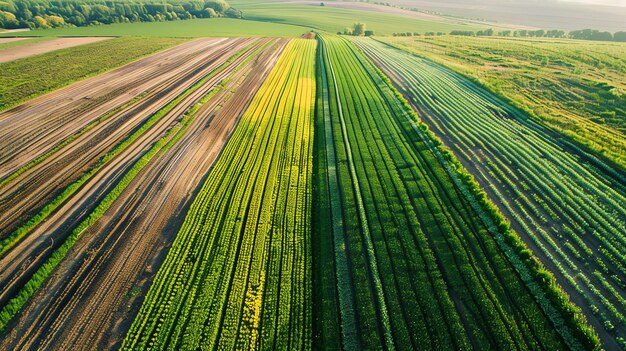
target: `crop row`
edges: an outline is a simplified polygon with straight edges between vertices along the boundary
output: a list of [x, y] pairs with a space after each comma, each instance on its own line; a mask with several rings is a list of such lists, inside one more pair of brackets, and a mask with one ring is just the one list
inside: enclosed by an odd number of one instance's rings
[[612, 337], [623, 337], [625, 309], [624, 272], [626, 201], [626, 189], [622, 180], [607, 171], [592, 158], [578, 150], [574, 150], [512, 108], [463, 77], [431, 62], [372, 41], [361, 43], [362, 48], [393, 76], [412, 102], [422, 110], [427, 121], [466, 165], [472, 165], [476, 177], [508, 216], [515, 228], [559, 278], [559, 282], [569, 291], [580, 295], [591, 312], [596, 314]]
[[[317, 135], [324, 133], [326, 148], [317, 150], [327, 161], [326, 185], [332, 204], [340, 203], [343, 223], [327, 240], [345, 240], [328, 246], [335, 249], [335, 272], [338, 295], [337, 301], [319, 301], [317, 305], [337, 309], [342, 329], [340, 335], [322, 324], [319, 328], [326, 332], [319, 344], [342, 342], [344, 348], [427, 349], [524, 349], [537, 345], [552, 349], [564, 348], [564, 341], [507, 256], [477, 211], [444, 164], [431, 149], [432, 140], [422, 138], [407, 118], [408, 111], [367, 58], [352, 44], [341, 38], [324, 36], [320, 49], [326, 52], [318, 81], [327, 82], [329, 108], [317, 110], [331, 115], [317, 117], [331, 120], [332, 132], [321, 128], [325, 123], [319, 123]], [[356, 341], [343, 331], [356, 322], [358, 333]], [[350, 279], [343, 278], [342, 260], [348, 261]], [[336, 223], [331, 206], [327, 206], [326, 221]], [[333, 192], [333, 171], [338, 180]], [[324, 222], [323, 212], [316, 220]], [[331, 299], [329, 295], [320, 295], [321, 299]]]
[[311, 198], [310, 189], [312, 166], [311, 160], [315, 85], [315, 41], [301, 39], [290, 42], [243, 116], [192, 205], [171, 249], [162, 265], [124, 342], [122, 349], [196, 349], [200, 346], [223, 349], [301, 349], [309, 347], [311, 338], [310, 229]]

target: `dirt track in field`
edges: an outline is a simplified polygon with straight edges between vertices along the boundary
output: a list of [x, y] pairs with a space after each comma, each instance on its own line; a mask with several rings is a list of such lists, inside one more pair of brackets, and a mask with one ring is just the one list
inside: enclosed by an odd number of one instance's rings
[[23, 40], [27, 39], [31, 39], [30, 38], [24, 37], [17, 37], [13, 38], [0, 38], [0, 44], [4, 44], [14, 42]]
[[[0, 187], [0, 239], [6, 237], [22, 223], [36, 213], [71, 183], [96, 164], [101, 157], [130, 135], [154, 113], [205, 75], [227, 60], [234, 45], [241, 45], [244, 40], [208, 39], [188, 43], [136, 62], [100, 76], [76, 84], [36, 99], [0, 114], [0, 179], [4, 179], [68, 139], [74, 137], [73, 141], [41, 162]], [[99, 120], [109, 111], [115, 111], [105, 120]], [[137, 96], [144, 96], [136, 101], [132, 99]]]
[[[229, 66], [233, 68], [250, 56], [256, 47], [269, 42], [268, 47], [238, 72], [224, 72], [224, 78], [230, 74], [229, 84], [202, 106], [186, 133], [172, 148], [156, 157], [143, 169], [102, 218], [84, 233], [52, 277], [29, 303], [0, 344], [0, 348], [19, 349], [99, 349], [118, 347], [127, 330], [156, 271], [184, 218], [185, 213], [207, 172], [233, 130], [239, 117], [244, 111], [285, 45], [286, 41], [265, 39], [256, 42], [253, 47]], [[79, 206], [69, 211], [59, 211], [67, 218], [83, 209]], [[133, 292], [142, 292], [135, 298]], [[43, 232], [36, 237], [46, 236]]]
[[[23, 45], [16, 47], [0, 50], [0, 63], [7, 62], [19, 59], [37, 55], [57, 50], [81, 45], [88, 44], [110, 39], [109, 37], [69, 37], [65, 38], [60, 38]], [[26, 39], [24, 38], [6, 38], [9, 39]], [[0, 41], [1, 44], [7, 41]]]

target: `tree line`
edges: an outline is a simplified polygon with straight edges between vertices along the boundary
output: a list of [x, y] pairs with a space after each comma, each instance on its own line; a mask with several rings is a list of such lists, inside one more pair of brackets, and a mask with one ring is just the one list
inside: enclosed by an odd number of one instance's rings
[[0, 0], [0, 28], [8, 29], [21, 28], [45, 28], [69, 26], [81, 26], [118, 23], [168, 21], [183, 19], [223, 17], [242, 18], [242, 12], [232, 7], [224, 0], [63, 0], [59, 1], [39, 0]]
[[560, 38], [566, 38], [586, 40], [607, 41], [626, 42], [626, 32], [622, 31], [613, 33], [606, 31], [602, 31], [590, 29], [579, 30], [571, 31], [568, 33], [562, 30], [545, 30], [541, 29], [537, 30], [518, 30], [514, 31], [508, 30], [500, 31], [496, 33], [493, 29], [485, 29], [487, 30], [473, 31], [454, 30], [450, 32], [451, 35], [470, 36], [491, 36], [495, 35], [507, 37], [511, 36], [516, 37], [537, 37]]

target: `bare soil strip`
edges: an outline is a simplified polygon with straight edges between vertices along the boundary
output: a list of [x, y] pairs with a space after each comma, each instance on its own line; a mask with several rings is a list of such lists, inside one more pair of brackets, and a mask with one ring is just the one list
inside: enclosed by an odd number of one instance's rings
[[[232, 132], [240, 116], [245, 110], [256, 91], [271, 69], [285, 44], [285, 40], [264, 39], [256, 45], [270, 44], [258, 56], [230, 76], [228, 84], [199, 109], [194, 120], [185, 134], [172, 148], [157, 157], [146, 166], [102, 218], [84, 233], [72, 250], [58, 268], [56, 273], [29, 303], [4, 341], [0, 342], [0, 348], [35, 349], [101, 349], [118, 347], [141, 302], [134, 295], [143, 295], [183, 220], [186, 211], [203, 179]], [[229, 65], [234, 68], [252, 54], [251, 50]]]
[[[90, 213], [123, 176], [128, 169], [158, 140], [162, 137], [174, 126], [178, 124], [185, 111], [199, 101], [201, 97], [227, 77], [229, 73], [228, 69], [214, 76], [206, 82], [202, 86], [182, 100], [171, 111], [160, 118], [157, 123], [143, 133], [140, 137], [107, 163], [38, 227], [19, 243], [0, 260], [0, 266], [4, 267], [0, 275], [0, 304], [4, 305], [25, 283], [57, 247], [59, 247], [71, 230], [87, 217]], [[236, 52], [252, 43], [255, 39], [230, 39], [211, 46], [209, 52], [222, 52], [219, 60], [215, 58], [207, 58], [208, 62], [224, 62]], [[190, 81], [196, 82], [216, 68], [207, 67], [201, 71], [200, 76]], [[224, 50], [220, 50], [219, 46], [228, 42]], [[82, 160], [80, 156], [73, 161]]]
[[23, 40], [27, 39], [31, 39], [30, 38], [24, 37], [17, 37], [13, 38], [0, 38], [0, 44], [2, 44], [14, 42]]
[[[41, 54], [61, 49], [87, 44], [110, 39], [109, 37], [68, 37], [66, 38], [59, 38], [35, 43], [22, 45], [21, 46], [0, 50], [0, 63], [6, 62]], [[19, 40], [28, 38], [0, 38], [0, 43], [10, 42], [12, 40], [6, 41], [6, 39], [14, 39]]]
[[[25, 109], [17, 108], [6, 112], [10, 116], [5, 120], [0, 121], [0, 145], [5, 141], [8, 152], [0, 151], [0, 158], [6, 156], [0, 166], [0, 170], [27, 168], [23, 173], [7, 182], [0, 189], [0, 238], [5, 237], [33, 215], [63, 189], [90, 168], [105, 154], [147, 120], [151, 115], [188, 88], [209, 72], [228, 59], [227, 53], [231, 51], [233, 45], [240, 45], [244, 40], [209, 39], [183, 45], [187, 50], [170, 52], [171, 56], [160, 56], [161, 60], [150, 58], [148, 65], [129, 64], [137, 69], [129, 72], [124, 66], [114, 77], [115, 82], [106, 81], [103, 85], [101, 77], [84, 89], [78, 90], [71, 86], [66, 89], [82, 95], [92, 87], [99, 90], [90, 98], [79, 97], [73, 98], [65, 109], [40, 113], [39, 105], [28, 103]], [[41, 162], [29, 168], [28, 164], [41, 155], [40, 149], [71, 137], [78, 137], [72, 142]], [[100, 117], [114, 108], [123, 105], [139, 94], [145, 94], [144, 98], [118, 111], [103, 121], [99, 121]], [[9, 142], [15, 135], [28, 130], [32, 132], [10, 144]], [[65, 93], [53, 93], [52, 99], [59, 96], [63, 101]], [[18, 124], [16, 118], [26, 118]], [[32, 111], [30, 118], [23, 114]], [[97, 102], [92, 105], [84, 100]]]

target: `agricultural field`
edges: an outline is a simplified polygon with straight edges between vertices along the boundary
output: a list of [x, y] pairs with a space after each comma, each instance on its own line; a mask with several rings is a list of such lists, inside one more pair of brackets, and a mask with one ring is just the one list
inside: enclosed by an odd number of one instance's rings
[[315, 94], [315, 40], [297, 39], [291, 41], [254, 98], [190, 208], [184, 223], [144, 302], [123, 344], [121, 349], [177, 349], [194, 350], [200, 347], [227, 349], [264, 349], [273, 348], [291, 350], [310, 348], [311, 338], [310, 234], [309, 220], [311, 211], [312, 142]]
[[[78, 101], [76, 110], [85, 99], [68, 99], [67, 95], [107, 93], [125, 91], [140, 91], [139, 98], [131, 99], [128, 93], [109, 101], [100, 111], [111, 109], [99, 118], [95, 112], [75, 121], [86, 125], [79, 132], [59, 128], [59, 134], [50, 138], [64, 140], [43, 155], [28, 155], [3, 182], [3, 195], [20, 190], [22, 195], [6, 197], [2, 204], [21, 206], [48, 202], [31, 216], [5, 219], [18, 226], [15, 230], [3, 232], [1, 265], [7, 268], [2, 271], [2, 326], [24, 306], [36, 289], [47, 283], [31, 315], [23, 314], [25, 326], [30, 334], [14, 333], [3, 341], [7, 347], [30, 348], [51, 347], [50, 342], [96, 342], [98, 337], [103, 338], [103, 325], [113, 325], [127, 302], [123, 297], [140, 282], [146, 265], [154, 265], [159, 256], [158, 248], [175, 235], [176, 217], [183, 216], [197, 184], [205, 175], [238, 120], [231, 114], [245, 110], [252, 95], [284, 46], [284, 42], [264, 39], [204, 39], [187, 43], [104, 75], [79, 83], [83, 89], [71, 86], [58, 92], [61, 101]], [[47, 116], [48, 126], [33, 125], [33, 128], [49, 128], [64, 121], [53, 114]], [[53, 281], [46, 278], [57, 267], [66, 274]], [[99, 284], [93, 287], [94, 277], [110, 278], [110, 286]], [[98, 306], [76, 305], [86, 298], [98, 299]], [[54, 101], [53, 97], [41, 97], [42, 104]], [[82, 326], [77, 329], [64, 329], [68, 324]], [[26, 139], [24, 145], [15, 145], [32, 151]], [[68, 299], [74, 303], [67, 305], [58, 303]], [[169, 61], [168, 65], [159, 64], [163, 58]], [[25, 191], [29, 185], [39, 190]], [[118, 107], [110, 106], [111, 101], [117, 101]], [[68, 109], [60, 104], [59, 113]], [[71, 313], [72, 318], [58, 320]], [[2, 210], [5, 217], [12, 212]], [[54, 334], [65, 333], [61, 339]], [[132, 267], [128, 260], [132, 252]], [[33, 328], [35, 321], [41, 329]], [[133, 80], [129, 72], [138, 76]], [[42, 109], [37, 104], [32, 110]]]
[[[413, 0], [383, 2], [290, 0], [176, 0], [106, 1], [0, 0], [0, 350], [524, 350], [626, 351], [626, 43], [626, 33], [578, 32], [598, 35], [586, 41], [537, 37], [499, 36], [501, 30], [528, 28], [522, 21], [509, 24], [425, 10], [433, 2]], [[478, 6], [488, 6], [488, 0], [471, 0]], [[473, 37], [450, 35], [453, 30]]]
[[[36, 56], [8, 62], [0, 63], [0, 112], [27, 100], [85, 78], [99, 74], [124, 64], [183, 42], [183, 39], [167, 38], [116, 38], [95, 43], [59, 50]], [[19, 50], [19, 47], [15, 47], [10, 50]]]
[[597, 341], [588, 328], [579, 322], [580, 312], [572, 316], [569, 306], [556, 306], [547, 296], [548, 287], [540, 281], [539, 268], [533, 265], [526, 250], [511, 245], [514, 236], [484, 204], [452, 164], [453, 160], [436, 146], [432, 136], [425, 131], [371, 63], [348, 40], [338, 37], [323, 36], [317, 77], [320, 84], [318, 111], [322, 113], [316, 124], [318, 168], [317, 188], [314, 244], [319, 276], [315, 279], [321, 287], [316, 293], [319, 316], [316, 321], [320, 334], [318, 347], [333, 345], [347, 349], [524, 349], [533, 345], [548, 349], [593, 347]]
[[49, 40], [49, 38], [38, 38], [16, 37], [8, 37], [6, 38], [0, 37], [0, 50], [2, 50], [14, 47], [18, 47], [24, 45], [29, 45], [33, 43], [38, 42]]
[[245, 18], [250, 20], [303, 26], [333, 33], [341, 31], [357, 22], [365, 23], [379, 35], [390, 35], [396, 32], [419, 32], [434, 31], [449, 32], [453, 30], [479, 30], [484, 26], [450, 21], [437, 21], [429, 19], [421, 19], [382, 12], [367, 11], [349, 8], [339, 8], [332, 6], [320, 6], [320, 2], [302, 4], [292, 3], [283, 4], [270, 2], [233, 1], [233, 5], [244, 11]]
[[382, 68], [420, 113], [421, 118], [470, 171], [529, 246], [557, 277], [559, 283], [585, 311], [604, 340], [607, 349], [618, 349], [618, 342], [626, 336], [625, 264], [626, 202], [626, 178], [590, 154], [573, 146], [565, 140], [463, 76], [426, 59], [420, 58], [373, 40], [356, 40], [357, 44]]
[[27, 42], [23, 45], [19, 46], [19, 48], [12, 47], [7, 49], [0, 49], [0, 63], [6, 62], [37, 55], [61, 49], [98, 42], [104, 40], [111, 39], [106, 37], [81, 37], [77, 38], [57, 38], [45, 41]]
[[527, 114], [539, 120], [551, 129], [626, 171], [626, 56], [626, 43], [610, 43], [540, 38], [535, 39], [513, 38], [481, 38], [446, 36], [445, 37], [383, 38], [384, 41], [442, 64], [471, 78]]

